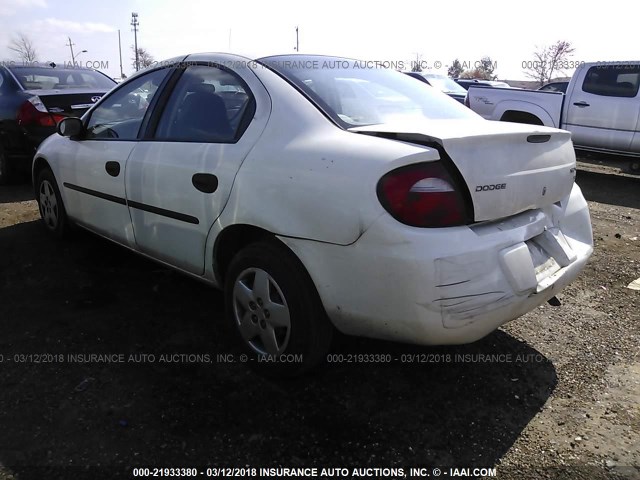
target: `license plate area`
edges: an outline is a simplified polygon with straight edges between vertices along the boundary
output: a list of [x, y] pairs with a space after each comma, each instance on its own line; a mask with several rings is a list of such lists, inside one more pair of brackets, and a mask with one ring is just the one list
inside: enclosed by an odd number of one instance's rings
[[539, 292], [547, 288], [555, 281], [553, 276], [565, 267], [574, 262], [577, 256], [562, 233], [559, 229], [554, 228], [546, 230], [541, 234], [525, 242], [529, 251], [534, 267], [537, 284], [537, 291]]
[[526, 242], [534, 267], [537, 283], [539, 284], [546, 278], [557, 272], [562, 268], [556, 260], [538, 244], [533, 239]]

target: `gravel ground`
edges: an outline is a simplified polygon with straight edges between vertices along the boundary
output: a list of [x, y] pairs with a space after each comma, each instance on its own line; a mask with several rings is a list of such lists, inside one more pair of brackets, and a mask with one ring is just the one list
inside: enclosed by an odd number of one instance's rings
[[[272, 381], [259, 377], [239, 361], [230, 333], [222, 327], [222, 294], [86, 233], [80, 233], [69, 242], [54, 242], [41, 227], [29, 186], [0, 187], [0, 456], [0, 480], [38, 478], [132, 478], [129, 466], [230, 466], [403, 467], [444, 467], [450, 477], [449, 467], [495, 467], [499, 479], [544, 478], [589, 479], [607, 478], [640, 479], [640, 293], [626, 286], [640, 275], [640, 179], [620, 174], [615, 169], [592, 162], [582, 164], [577, 179], [590, 203], [596, 250], [584, 273], [559, 296], [562, 307], [543, 306], [470, 346], [425, 348], [339, 336], [333, 354], [388, 354], [396, 360], [386, 363], [330, 363], [305, 378], [288, 381]], [[124, 355], [123, 363], [79, 362], [79, 354]], [[418, 352], [427, 362], [402, 363], [401, 359]], [[234, 354], [235, 363], [221, 361]]]

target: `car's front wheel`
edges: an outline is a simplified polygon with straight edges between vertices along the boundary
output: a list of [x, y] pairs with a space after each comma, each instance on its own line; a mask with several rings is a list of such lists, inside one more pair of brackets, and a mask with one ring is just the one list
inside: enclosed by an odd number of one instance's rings
[[60, 238], [66, 235], [68, 228], [68, 221], [66, 213], [58, 187], [54, 176], [50, 169], [46, 168], [38, 174], [36, 182], [37, 190], [36, 188], [37, 195], [36, 199], [38, 203], [41, 218], [45, 226], [51, 233]]
[[250, 358], [251, 364], [268, 374], [279, 375], [297, 375], [312, 368], [324, 360], [329, 349], [333, 328], [327, 317], [312, 280], [300, 261], [285, 247], [274, 241], [262, 241], [247, 246], [234, 257], [229, 267], [225, 285], [225, 297], [228, 318]]

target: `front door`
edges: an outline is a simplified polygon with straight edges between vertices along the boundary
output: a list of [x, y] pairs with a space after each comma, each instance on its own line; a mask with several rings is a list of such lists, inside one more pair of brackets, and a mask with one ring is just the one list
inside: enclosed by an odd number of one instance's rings
[[126, 162], [137, 141], [138, 133], [150, 101], [167, 73], [167, 68], [148, 73], [116, 90], [102, 101], [90, 114], [84, 134], [81, 139], [67, 139], [60, 155], [60, 168], [62, 172], [65, 205], [68, 215], [81, 224], [112, 239], [132, 247], [135, 246], [134, 232], [126, 202], [125, 185], [125, 174]]

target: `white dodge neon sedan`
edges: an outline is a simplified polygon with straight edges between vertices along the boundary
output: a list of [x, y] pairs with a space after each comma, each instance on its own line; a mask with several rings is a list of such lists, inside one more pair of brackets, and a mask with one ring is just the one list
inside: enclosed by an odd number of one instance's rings
[[423, 344], [456, 344], [472, 342], [550, 299], [578, 275], [592, 251], [592, 233], [587, 205], [575, 181], [575, 157], [569, 132], [550, 128], [486, 121], [446, 95], [403, 74], [366, 62], [322, 56], [286, 55], [251, 60], [228, 54], [195, 54], [166, 61], [133, 76], [107, 94], [80, 119], [68, 117], [58, 125], [58, 132], [42, 143], [33, 163], [33, 179], [42, 218], [48, 230], [61, 237], [73, 223], [224, 290], [229, 321], [249, 353], [278, 358], [283, 354], [295, 354], [304, 361], [283, 366], [290, 373], [304, 371], [321, 361], [329, 348], [333, 328], [349, 334]]

